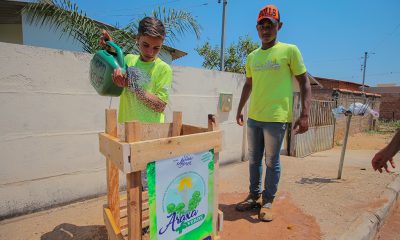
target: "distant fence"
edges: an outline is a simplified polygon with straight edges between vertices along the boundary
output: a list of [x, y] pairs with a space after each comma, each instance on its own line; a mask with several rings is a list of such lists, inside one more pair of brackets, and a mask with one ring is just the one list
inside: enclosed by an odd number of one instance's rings
[[[333, 115], [332, 110], [335, 106], [335, 101], [312, 100], [311, 105], [309, 121], [309, 129], [306, 133], [295, 135], [291, 134], [290, 149], [290, 155], [297, 157], [304, 157], [313, 153], [333, 148], [334, 140], [334, 135], [335, 123]], [[300, 107], [300, 97], [298, 93], [294, 98], [293, 114], [294, 118], [292, 119], [297, 119], [300, 115], [301, 108]]]

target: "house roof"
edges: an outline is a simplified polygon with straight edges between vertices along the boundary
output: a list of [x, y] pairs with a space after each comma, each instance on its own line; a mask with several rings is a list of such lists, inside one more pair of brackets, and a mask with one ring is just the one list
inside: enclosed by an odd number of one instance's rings
[[[363, 92], [361, 91], [354, 91], [346, 89], [337, 88], [333, 88], [333, 90], [336, 90], [343, 93], [350, 93], [360, 95], [364, 94], [363, 93]], [[366, 92], [364, 92], [364, 93], [367, 96], [370, 96], [381, 97], [381, 94]]]
[[[0, 24], [22, 24], [21, 12], [22, 8], [28, 4], [29, 4], [29, 2], [10, 0], [4, 0], [6, 1], [1, 0], [0, 3]], [[172, 60], [175, 60], [179, 58], [187, 55], [187, 53], [169, 46], [165, 45], [163, 45], [163, 49], [167, 51], [171, 54], [172, 58]], [[94, 19], [91, 19], [101, 26], [104, 26], [110, 29], [118, 29], [115, 27], [98, 21]]]
[[307, 72], [308, 77], [310, 81], [310, 84], [313, 85], [317, 85], [321, 88], [323, 88], [323, 85], [314, 77], [309, 73]]
[[[358, 83], [347, 81], [341, 80], [329, 78], [319, 77], [314, 77], [318, 80], [322, 80], [336, 82], [340, 82], [354, 85], [358, 86], [362, 86], [363, 85]], [[365, 87], [369, 87], [369, 85], [364, 84]]]

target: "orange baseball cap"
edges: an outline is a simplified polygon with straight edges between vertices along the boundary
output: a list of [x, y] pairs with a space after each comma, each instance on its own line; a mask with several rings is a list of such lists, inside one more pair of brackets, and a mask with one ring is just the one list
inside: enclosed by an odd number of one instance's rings
[[279, 22], [280, 22], [280, 16], [279, 11], [277, 7], [273, 5], [267, 5], [261, 9], [258, 15], [257, 22], [259, 22], [264, 19], [269, 19], [275, 24]]

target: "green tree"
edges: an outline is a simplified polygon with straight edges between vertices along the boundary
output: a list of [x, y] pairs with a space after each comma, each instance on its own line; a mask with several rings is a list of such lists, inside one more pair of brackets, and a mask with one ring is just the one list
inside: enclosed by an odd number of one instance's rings
[[[93, 53], [99, 49], [98, 41], [102, 29], [109, 31], [115, 41], [123, 48], [124, 52], [130, 52], [137, 53], [137, 47], [133, 39], [137, 34], [139, 19], [133, 21], [122, 28], [118, 28], [110, 26], [106, 27], [94, 20], [87, 17], [85, 12], [79, 9], [76, 3], [66, 0], [39, 0], [39, 1], [29, 4], [22, 10], [27, 16], [28, 21], [32, 24], [41, 25], [39, 26], [47, 25], [55, 30], [60, 29], [62, 33], [60, 37], [65, 34], [80, 42], [83, 46], [85, 52]], [[165, 26], [167, 35], [166, 40], [166, 44], [172, 44], [181, 37], [188, 32], [193, 32], [198, 39], [200, 37], [201, 27], [195, 19], [190, 13], [183, 11], [158, 7], [158, 8], [152, 11], [150, 15], [144, 13], [143, 16], [154, 16], [161, 20]]]
[[[258, 43], [253, 42], [251, 37], [247, 36], [243, 37], [239, 37], [238, 43], [233, 42], [228, 48], [224, 50], [225, 61], [224, 66], [224, 71], [239, 73], [245, 73], [245, 63], [247, 55], [257, 48], [258, 48]], [[202, 66], [208, 69], [218, 70], [220, 65], [220, 48], [218, 45], [213, 47], [211, 45], [208, 41], [203, 44], [205, 45], [195, 49], [199, 55], [203, 57], [203, 61]]]

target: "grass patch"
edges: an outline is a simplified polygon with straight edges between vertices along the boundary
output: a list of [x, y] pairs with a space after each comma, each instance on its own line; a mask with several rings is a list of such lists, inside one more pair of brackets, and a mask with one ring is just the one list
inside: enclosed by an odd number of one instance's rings
[[394, 121], [386, 121], [380, 120], [376, 122], [377, 126], [377, 130], [366, 130], [363, 132], [369, 135], [384, 134], [388, 134], [393, 133], [398, 129], [400, 129], [400, 120]]
[[396, 120], [398, 121], [378, 121], [378, 131], [381, 132], [394, 132], [398, 129], [400, 128], [400, 120]]

